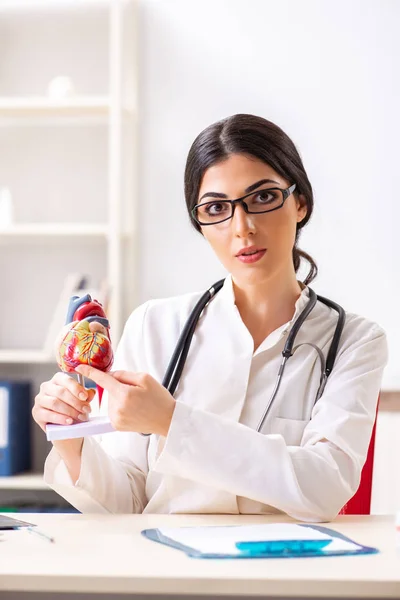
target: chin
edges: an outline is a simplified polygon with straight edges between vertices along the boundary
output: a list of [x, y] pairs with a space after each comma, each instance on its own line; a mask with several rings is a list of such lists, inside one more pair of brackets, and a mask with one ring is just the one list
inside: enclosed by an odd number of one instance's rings
[[236, 269], [231, 271], [232, 277], [236, 283], [241, 286], [246, 285], [256, 285], [271, 278], [271, 274], [268, 269], [253, 266], [249, 269], [247, 264], [246, 268], [240, 269]]

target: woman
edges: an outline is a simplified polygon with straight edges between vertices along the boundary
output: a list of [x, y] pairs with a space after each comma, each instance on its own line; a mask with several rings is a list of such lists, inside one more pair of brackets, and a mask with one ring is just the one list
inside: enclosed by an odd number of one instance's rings
[[[174, 397], [160, 384], [185, 321], [203, 292], [147, 302], [134, 311], [127, 322], [115, 358], [115, 372], [106, 374], [81, 365], [77, 370], [106, 389], [101, 409], [108, 412], [116, 432], [101, 436], [55, 442], [45, 464], [45, 481], [82, 512], [141, 513], [285, 513], [304, 521], [330, 521], [357, 490], [372, 431], [383, 370], [388, 358], [385, 333], [377, 324], [348, 312], [334, 367], [320, 399], [314, 404], [321, 377], [319, 354], [307, 342], [319, 346], [326, 357], [338, 319], [336, 311], [318, 301], [295, 338], [298, 347], [289, 362], [276, 397], [260, 431], [256, 430], [273, 390], [288, 333], [309, 300], [309, 284], [318, 273], [314, 261], [297, 247], [299, 233], [312, 216], [313, 198], [311, 185], [294, 144], [280, 128], [265, 119], [249, 115], [235, 115], [210, 126], [197, 137], [189, 152], [185, 174], [185, 197], [192, 224], [205, 237], [229, 274], [222, 288], [206, 307], [196, 327], [188, 357]], [[33, 417], [44, 430], [46, 423], [65, 423], [69, 419], [85, 419], [94, 395], [65, 374], [59, 373], [42, 385], [33, 409]], [[303, 284], [296, 277], [302, 256], [312, 265]]]

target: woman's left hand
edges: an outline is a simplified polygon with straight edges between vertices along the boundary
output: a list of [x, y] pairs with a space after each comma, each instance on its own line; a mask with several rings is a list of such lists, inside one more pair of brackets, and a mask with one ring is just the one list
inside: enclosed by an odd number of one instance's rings
[[118, 371], [107, 373], [86, 365], [80, 365], [74, 370], [92, 380], [108, 392], [109, 404], [108, 409], [110, 421], [115, 429], [119, 431], [128, 431], [146, 433], [153, 433], [166, 436], [168, 432], [175, 406], [175, 401], [172, 395], [166, 389], [147, 373], [134, 373], [126, 371]]

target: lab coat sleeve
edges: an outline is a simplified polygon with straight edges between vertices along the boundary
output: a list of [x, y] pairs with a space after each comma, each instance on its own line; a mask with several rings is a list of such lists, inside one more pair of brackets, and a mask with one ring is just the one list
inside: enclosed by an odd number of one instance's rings
[[384, 368], [387, 362], [387, 343], [384, 331], [377, 324], [373, 324], [362, 338], [353, 335], [353, 341], [339, 354], [322, 396], [313, 409], [312, 417], [305, 429], [299, 446], [288, 446], [280, 434], [262, 434], [249, 427], [210, 412], [203, 411], [177, 401], [170, 428], [162, 451], [155, 466], [156, 471], [189, 479], [273, 506], [296, 519], [312, 522], [332, 520], [358, 489], [362, 467], [365, 461], [376, 413], [376, 407]]
[[[147, 454], [149, 439], [135, 432], [115, 432], [85, 438], [82, 449], [80, 476], [74, 485], [64, 462], [54, 446], [45, 461], [44, 479], [47, 484], [76, 508], [84, 513], [141, 513], [147, 503], [145, 487], [148, 470], [148, 461]], [[113, 370], [145, 371], [142, 341], [142, 326], [147, 307], [146, 303], [134, 311], [127, 322], [115, 355]], [[108, 402], [107, 391], [103, 392], [100, 414], [107, 414]]]

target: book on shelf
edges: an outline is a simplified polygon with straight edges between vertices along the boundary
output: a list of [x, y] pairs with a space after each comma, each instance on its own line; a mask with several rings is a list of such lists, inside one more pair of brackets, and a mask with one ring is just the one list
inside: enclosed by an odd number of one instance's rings
[[92, 298], [97, 300], [102, 304], [105, 311], [107, 312], [108, 302], [108, 286], [104, 279], [98, 288], [88, 286], [88, 277], [81, 273], [69, 273], [66, 277], [51, 319], [48, 327], [43, 349], [48, 356], [53, 356], [55, 353], [55, 344], [58, 336], [65, 323], [69, 302], [72, 296], [83, 296], [89, 293]]
[[29, 381], [0, 380], [0, 476], [10, 476], [25, 471], [29, 471], [31, 464], [30, 432], [31, 418], [31, 385]]

